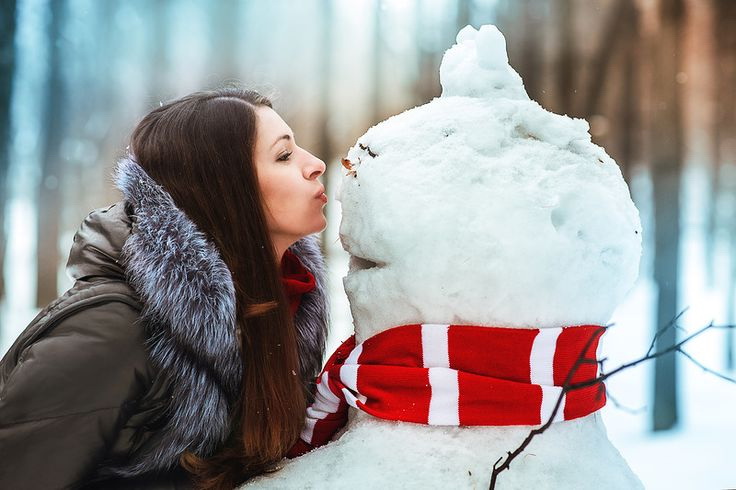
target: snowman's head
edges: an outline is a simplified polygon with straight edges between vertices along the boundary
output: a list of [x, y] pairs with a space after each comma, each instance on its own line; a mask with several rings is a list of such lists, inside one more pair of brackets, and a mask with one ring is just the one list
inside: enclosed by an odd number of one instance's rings
[[369, 129], [349, 151], [344, 163], [350, 168], [342, 183], [339, 198], [342, 204], [341, 241], [351, 256], [349, 273], [344, 280], [359, 340], [397, 325], [412, 323], [441, 323], [528, 327], [546, 327], [582, 324], [604, 324], [636, 280], [641, 252], [641, 223], [617, 164], [602, 149], [591, 142], [586, 121], [549, 113], [527, 96], [519, 76], [508, 64], [503, 36], [494, 26], [484, 26], [478, 31], [469, 26], [458, 33], [458, 43], [445, 53], [441, 67], [442, 96], [384, 121]]

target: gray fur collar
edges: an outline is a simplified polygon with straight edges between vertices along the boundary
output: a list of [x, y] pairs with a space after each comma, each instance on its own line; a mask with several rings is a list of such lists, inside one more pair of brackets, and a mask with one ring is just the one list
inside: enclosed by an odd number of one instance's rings
[[[242, 373], [239, 348], [235, 333], [235, 295], [230, 273], [215, 247], [174, 202], [170, 195], [159, 185], [132, 159], [125, 158], [118, 162], [114, 176], [115, 182], [134, 211], [132, 233], [123, 246], [121, 257], [128, 280], [145, 305], [141, 316], [150, 333], [150, 351], [153, 363], [170, 377], [173, 390], [168, 422], [159, 432], [146, 454], [141, 454], [119, 474], [131, 476], [174, 467], [184, 449], [200, 455], [209, 455], [228, 437], [230, 424], [229, 404], [239, 393]], [[320, 370], [324, 351], [327, 321], [326, 280], [323, 259], [315, 237], [307, 237], [294, 244], [291, 249], [315, 276], [317, 288], [303, 297], [294, 321], [298, 331], [302, 379], [310, 383]]]

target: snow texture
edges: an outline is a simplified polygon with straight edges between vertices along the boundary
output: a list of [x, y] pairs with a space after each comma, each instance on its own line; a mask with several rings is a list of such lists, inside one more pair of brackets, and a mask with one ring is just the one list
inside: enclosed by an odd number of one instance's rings
[[[344, 280], [358, 341], [397, 325], [414, 323], [467, 324], [530, 328], [588, 324], [606, 324], [637, 278], [641, 253], [641, 222], [619, 168], [603, 149], [591, 142], [587, 121], [550, 113], [528, 97], [518, 74], [509, 66], [504, 37], [493, 25], [484, 25], [477, 31], [469, 25], [457, 34], [457, 43], [445, 53], [440, 69], [442, 95], [428, 103], [392, 117], [369, 129], [346, 154], [352, 168], [343, 179], [340, 195], [342, 207], [341, 242], [351, 256], [350, 269]], [[350, 423], [336, 441], [285, 464], [281, 470], [249, 484], [261, 488], [487, 488], [493, 462], [518, 446], [532, 427], [436, 427], [380, 420], [351, 410]], [[619, 489], [641, 488], [641, 483], [609, 441], [599, 413], [554, 425], [531, 445], [500, 477], [497, 488], [582, 488]]]

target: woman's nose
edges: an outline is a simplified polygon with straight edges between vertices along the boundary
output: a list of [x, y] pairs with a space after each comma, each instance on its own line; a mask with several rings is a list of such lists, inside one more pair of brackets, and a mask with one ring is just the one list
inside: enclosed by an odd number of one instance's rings
[[307, 175], [310, 180], [315, 179], [322, 175], [326, 169], [326, 164], [320, 159], [315, 156], [310, 154], [311, 158], [309, 165], [307, 167]]

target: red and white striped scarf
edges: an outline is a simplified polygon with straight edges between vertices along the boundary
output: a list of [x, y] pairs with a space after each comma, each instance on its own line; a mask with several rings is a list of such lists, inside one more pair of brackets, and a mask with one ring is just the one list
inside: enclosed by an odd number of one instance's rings
[[[307, 408], [307, 419], [300, 440], [288, 455], [293, 457], [325, 443], [346, 423], [348, 405], [379, 418], [433, 425], [468, 426], [538, 425], [548, 422], [566, 381], [570, 385], [598, 377], [597, 347], [606, 327], [591, 325], [538, 329], [529, 329], [460, 325], [415, 324], [395, 327], [379, 333], [356, 346], [354, 336], [342, 344], [331, 357], [317, 380], [316, 400]], [[607, 403], [602, 382], [587, 387], [569, 391], [564, 395], [553, 422], [583, 417], [603, 407]], [[582, 355], [587, 360], [571, 372], [576, 362]]]

